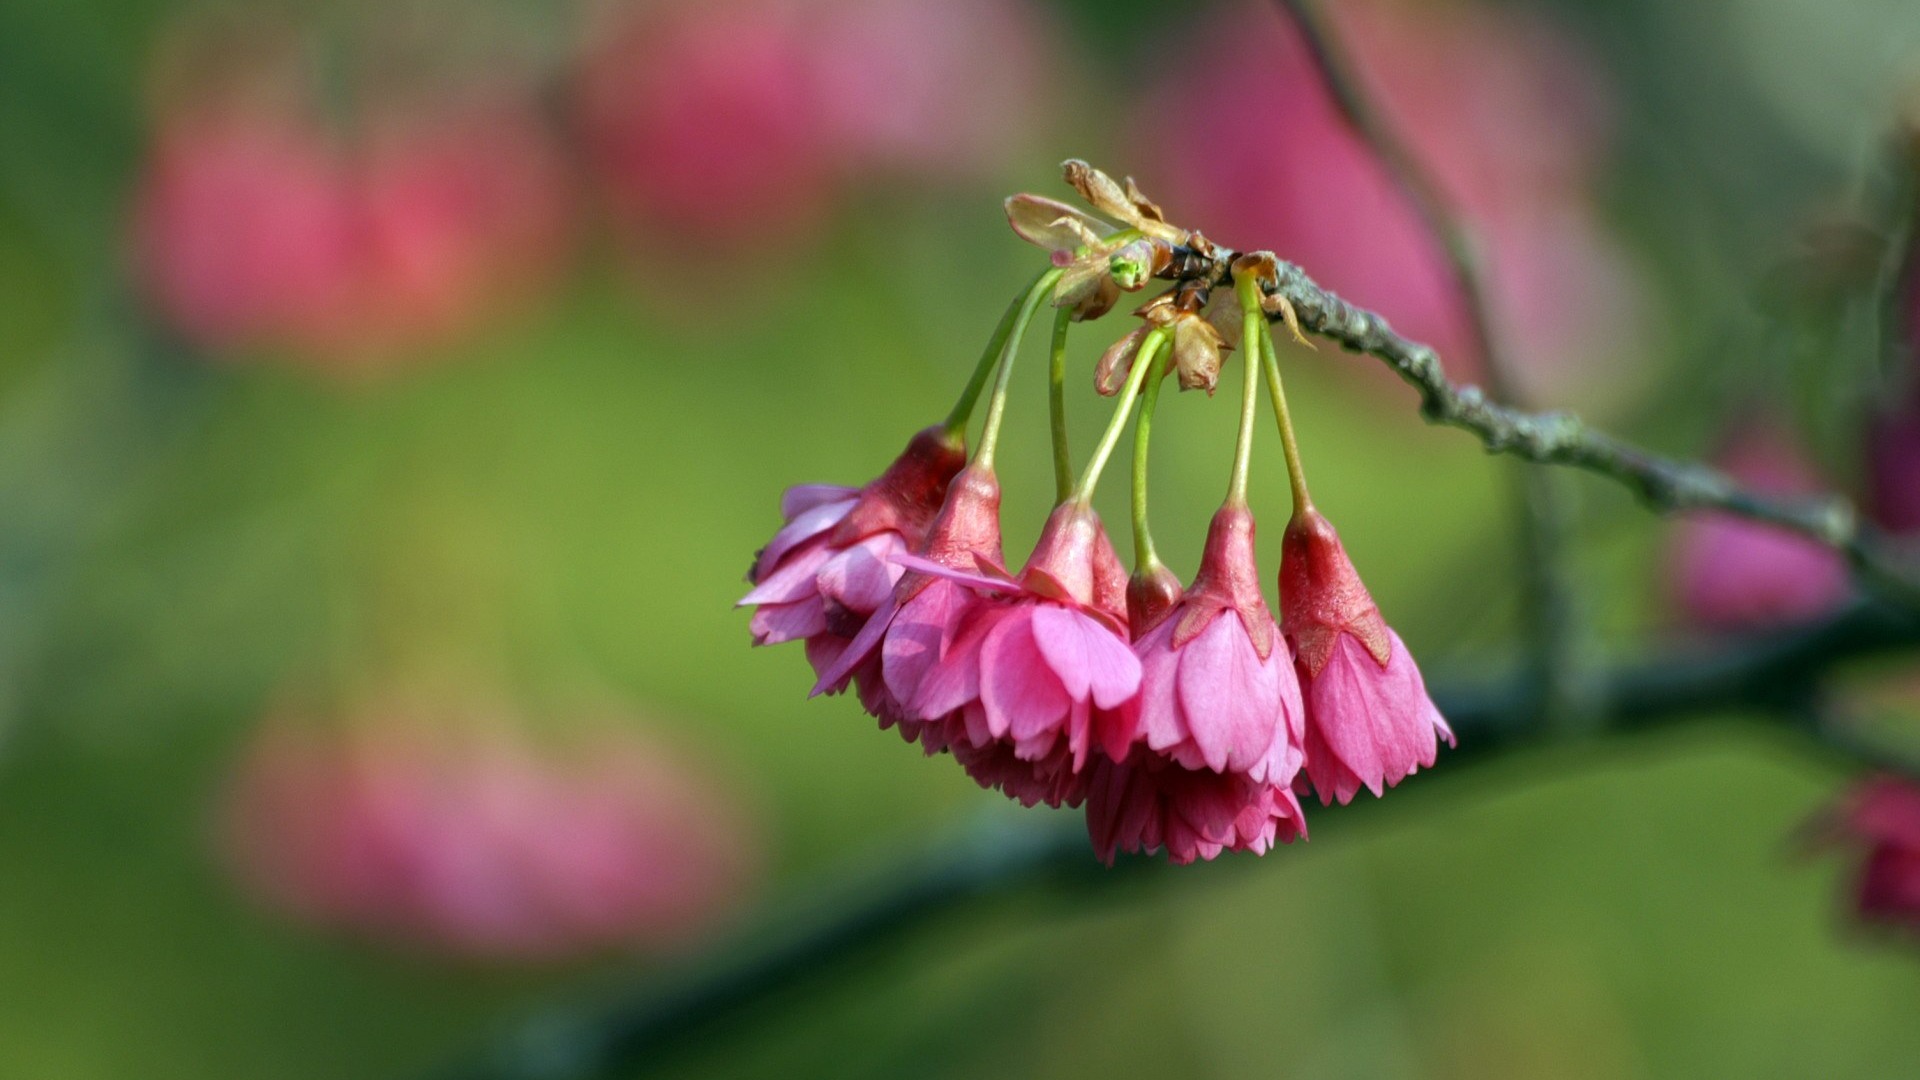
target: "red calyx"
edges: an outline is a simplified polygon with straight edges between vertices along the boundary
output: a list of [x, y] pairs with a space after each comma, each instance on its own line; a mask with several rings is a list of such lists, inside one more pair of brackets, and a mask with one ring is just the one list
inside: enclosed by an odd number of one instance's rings
[[1311, 506], [1297, 509], [1285, 532], [1280, 580], [1283, 631], [1293, 641], [1299, 660], [1311, 678], [1320, 675], [1341, 632], [1352, 634], [1384, 669], [1391, 658], [1391, 638], [1376, 605], [1345, 552], [1334, 527]]
[[1171, 639], [1175, 649], [1183, 646], [1204, 631], [1219, 614], [1230, 609], [1236, 612], [1262, 660], [1272, 653], [1274, 624], [1262, 594], [1254, 544], [1256, 522], [1246, 506], [1230, 504], [1222, 507], [1212, 519], [1200, 567], [1184, 600], [1185, 609]]
[[842, 547], [887, 530], [898, 531], [912, 543], [924, 536], [947, 496], [949, 486], [966, 464], [966, 448], [950, 439], [943, 428], [935, 425], [916, 434], [901, 455], [879, 476], [864, 487], [855, 506], [835, 528], [831, 542]]

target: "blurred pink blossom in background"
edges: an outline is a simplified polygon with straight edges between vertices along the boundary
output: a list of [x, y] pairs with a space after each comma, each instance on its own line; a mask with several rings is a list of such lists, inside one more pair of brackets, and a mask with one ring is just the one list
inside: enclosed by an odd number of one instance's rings
[[817, 222], [828, 202], [833, 163], [826, 122], [813, 81], [800, 6], [778, 0], [718, 0], [714, 3], [630, 6], [594, 30], [577, 81], [579, 124], [588, 156], [617, 215], [638, 233], [662, 232], [667, 239], [743, 243], [798, 231]]
[[1920, 787], [1908, 780], [1888, 775], [1870, 778], [1860, 783], [1815, 826], [1826, 842], [1865, 850], [1853, 889], [1853, 908], [1862, 920], [1911, 931], [1920, 931]]
[[137, 268], [149, 300], [181, 334], [205, 348], [226, 349], [323, 341], [340, 331], [354, 287], [353, 210], [342, 164], [331, 141], [311, 121], [287, 111], [237, 103], [183, 108], [161, 120], [137, 195], [134, 245]]
[[[1783, 529], [1720, 513], [1704, 513], [1685, 518], [1675, 528], [1671, 561], [1673, 583], [1683, 611], [1695, 624], [1714, 629], [1742, 629], [1809, 620], [1829, 613], [1849, 596], [1848, 569], [1839, 554], [1818, 542]], [[1755, 422], [1736, 434], [1715, 461], [1737, 481], [1757, 491], [1779, 495], [1810, 494], [1826, 489], [1817, 472], [1803, 459], [1791, 435], [1773, 425]]]
[[456, 339], [537, 290], [558, 269], [570, 228], [569, 186], [560, 152], [518, 86], [467, 86], [341, 118], [323, 116], [293, 72], [266, 70], [248, 78], [212, 77], [162, 102], [149, 156], [136, 185], [132, 244], [136, 272], [151, 307], [192, 344], [220, 352], [278, 351], [330, 371], [386, 366], [408, 353]]
[[220, 840], [232, 872], [262, 901], [304, 921], [463, 955], [504, 960], [557, 959], [609, 948], [670, 952], [700, 938], [740, 902], [758, 867], [756, 838], [738, 802], [716, 782], [629, 725], [599, 727], [570, 742], [539, 746], [494, 715], [390, 704], [337, 719], [283, 713], [270, 716], [239, 759], [221, 811]]
[[930, 177], [994, 178], [1013, 150], [1034, 133], [1051, 102], [1060, 47], [1056, 31], [1032, 0], [826, 0], [817, 4], [810, 41], [810, 60], [829, 129], [844, 163], [857, 171], [908, 171]]
[[[1412, 6], [1390, 0], [1351, 0], [1328, 9], [1388, 119], [1485, 242], [1494, 313], [1510, 336], [1526, 387], [1561, 396], [1568, 386], [1618, 379], [1622, 348], [1640, 304], [1640, 291], [1619, 249], [1605, 236], [1594, 214], [1589, 190], [1608, 133], [1606, 92], [1595, 71], [1564, 37], [1531, 15], [1464, 4]], [[1232, 87], [1232, 93], [1194, 92], [1186, 69], [1170, 65], [1168, 77], [1142, 88], [1148, 102], [1137, 120], [1144, 148], [1138, 173], [1177, 220], [1238, 248], [1270, 247], [1340, 295], [1385, 314], [1396, 329], [1439, 350], [1453, 378], [1482, 378], [1468, 323], [1441, 253], [1384, 168], [1349, 129], [1324, 90], [1304, 46], [1268, 3], [1223, 4], [1173, 55], [1192, 56], [1212, 74], [1206, 85]]]
[[672, 242], [760, 243], [804, 234], [822, 223], [845, 181], [873, 175], [992, 177], [1045, 113], [1055, 34], [1030, 0], [720, 0], [712, 3], [626, 6], [591, 29], [576, 84], [579, 130], [601, 186], [617, 216], [632, 233]]

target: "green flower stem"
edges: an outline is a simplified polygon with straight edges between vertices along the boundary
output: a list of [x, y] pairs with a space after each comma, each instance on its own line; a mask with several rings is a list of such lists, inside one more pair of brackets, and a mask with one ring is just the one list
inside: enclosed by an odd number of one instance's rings
[[1257, 282], [1251, 274], [1236, 276], [1236, 291], [1244, 314], [1242, 334], [1245, 373], [1240, 421], [1228, 496], [1229, 505], [1244, 507], [1247, 502], [1248, 475], [1258, 403], [1257, 399], [1262, 355], [1266, 351], [1259, 341], [1266, 328], [1264, 318], [1260, 308]]
[[1060, 271], [1049, 269], [1040, 272], [1028, 286], [1009, 305], [997, 326], [961, 395], [946, 419], [943, 426], [950, 441], [957, 443], [962, 442], [974, 408], [1013, 330], [1018, 313], [1032, 293], [1049, 274], [1057, 275]]
[[1070, 494], [1073, 480], [1065, 406], [1066, 344], [1072, 317], [1071, 308], [1062, 308], [1057, 312], [1054, 326], [1049, 381], [1049, 404], [1057, 501], [1063, 500]]
[[1148, 525], [1148, 466], [1151, 429], [1165, 373], [1151, 374], [1145, 384], [1139, 417], [1136, 422], [1132, 472], [1132, 523], [1134, 538], [1136, 571], [1151, 571], [1161, 565]]
[[1084, 474], [1072, 494], [1072, 498], [1083, 505], [1091, 503], [1093, 492], [1131, 412], [1136, 398], [1149, 371], [1157, 366], [1160, 351], [1167, 344], [1168, 334], [1164, 328], [1156, 328], [1143, 339], [1112, 419], [1097, 446]]
[[1018, 345], [1035, 310], [1050, 294], [1062, 271], [1058, 269], [1050, 269], [1039, 276], [1019, 303], [1010, 331], [1002, 341], [999, 357], [999, 370], [989, 404], [975, 461], [982, 469], [991, 470], [1008, 394], [1008, 388]]
[[[1270, 327], [1263, 317], [1258, 319], [1257, 335], [1243, 338], [1243, 348], [1247, 350], [1250, 363], [1256, 350], [1262, 354], [1267, 371], [1269, 396], [1280, 435], [1296, 513], [1312, 507], [1278, 364], [1277, 351]], [[1249, 310], [1259, 312], [1257, 298]], [[1247, 304], [1243, 294], [1243, 308]]]

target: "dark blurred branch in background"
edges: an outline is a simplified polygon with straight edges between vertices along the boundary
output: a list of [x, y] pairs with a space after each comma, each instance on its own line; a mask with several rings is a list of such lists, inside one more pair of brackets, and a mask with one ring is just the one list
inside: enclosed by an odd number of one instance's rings
[[[1030, 886], [1102, 886], [1101, 895], [1112, 897], [1114, 883], [1155, 875], [1165, 864], [1149, 857], [1128, 858], [1109, 871], [1092, 859], [1078, 814], [1043, 814], [1036, 825], [997, 812], [877, 871], [865, 866], [836, 872], [810, 903], [779, 905], [780, 923], [748, 936], [710, 966], [646, 981], [627, 994], [550, 1009], [522, 1021], [503, 1039], [436, 1075], [441, 1080], [572, 1080], [644, 1073], [670, 1067], [687, 1041], [785, 988], [829, 974], [833, 966], [934, 924], [972, 901]], [[1841, 760], [1920, 775], [1920, 763], [1897, 760], [1846, 732], [1819, 727], [1810, 708], [1826, 675], [1841, 663], [1920, 647], [1920, 614], [1878, 601], [1863, 601], [1822, 622], [1747, 639], [1661, 649], [1656, 657], [1620, 665], [1595, 681], [1592, 715], [1600, 729], [1625, 734], [1666, 728], [1690, 719], [1742, 712], [1814, 740]], [[1507, 752], [1568, 737], [1540, 723], [1536, 695], [1523, 679], [1435, 684], [1432, 695], [1459, 735], [1459, 749], [1446, 754], [1449, 776], [1463, 763], [1493, 761]], [[1223, 865], [1251, 870], [1256, 861], [1244, 858]], [[1342, 817], [1371, 803], [1329, 811]]]
[[[1323, 17], [1316, 0], [1276, 0], [1299, 34], [1323, 85], [1350, 127], [1381, 163], [1442, 253], [1452, 275], [1494, 399], [1512, 406], [1524, 405], [1505, 338], [1491, 306], [1477, 238], [1403, 139], [1374, 104], [1348, 54]], [[1531, 672], [1543, 715], [1551, 722], [1577, 726], [1586, 719], [1586, 695], [1581, 674], [1581, 634], [1577, 592], [1569, 576], [1566, 554], [1570, 493], [1553, 474], [1517, 464], [1511, 478], [1516, 490], [1516, 520], [1525, 602], [1523, 632], [1530, 645]]]

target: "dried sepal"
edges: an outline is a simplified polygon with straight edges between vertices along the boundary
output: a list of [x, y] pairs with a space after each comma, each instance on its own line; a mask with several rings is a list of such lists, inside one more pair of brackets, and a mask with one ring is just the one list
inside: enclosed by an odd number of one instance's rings
[[1128, 199], [1140, 212], [1145, 217], [1156, 222], [1165, 222], [1165, 217], [1161, 208], [1144, 194], [1130, 175], [1124, 180], [1125, 192]]
[[1222, 352], [1230, 352], [1239, 347], [1244, 329], [1244, 314], [1236, 293], [1229, 289], [1218, 289], [1201, 313], [1219, 335]]
[[1081, 159], [1070, 159], [1062, 165], [1064, 178], [1089, 204], [1102, 213], [1139, 231], [1146, 236], [1173, 244], [1183, 243], [1187, 235], [1185, 231], [1166, 223], [1159, 207], [1146, 197], [1129, 177], [1125, 186]]
[[1211, 396], [1217, 386], [1223, 359], [1220, 336], [1210, 323], [1198, 315], [1187, 313], [1180, 316], [1174, 323], [1171, 354], [1182, 390], [1203, 390]]
[[1142, 326], [1134, 329], [1117, 341], [1103, 353], [1095, 367], [1095, 389], [1101, 396], [1115, 396], [1124, 385], [1130, 374], [1144, 340], [1152, 328], [1148, 326]]
[[1097, 245], [1113, 231], [1112, 227], [1067, 204], [1040, 196], [1022, 193], [1011, 196], [1005, 200], [1005, 209], [1010, 226], [1022, 239], [1051, 251], [1072, 251], [1080, 247]]
[[1151, 298], [1134, 310], [1134, 315], [1142, 319], [1152, 326], [1170, 326], [1182, 311], [1176, 304], [1176, 295], [1172, 290]]
[[1292, 303], [1284, 296], [1277, 293], [1263, 296], [1261, 303], [1263, 312], [1269, 315], [1278, 315], [1286, 326], [1295, 342], [1311, 350], [1317, 350], [1316, 346], [1305, 336], [1296, 311]]

